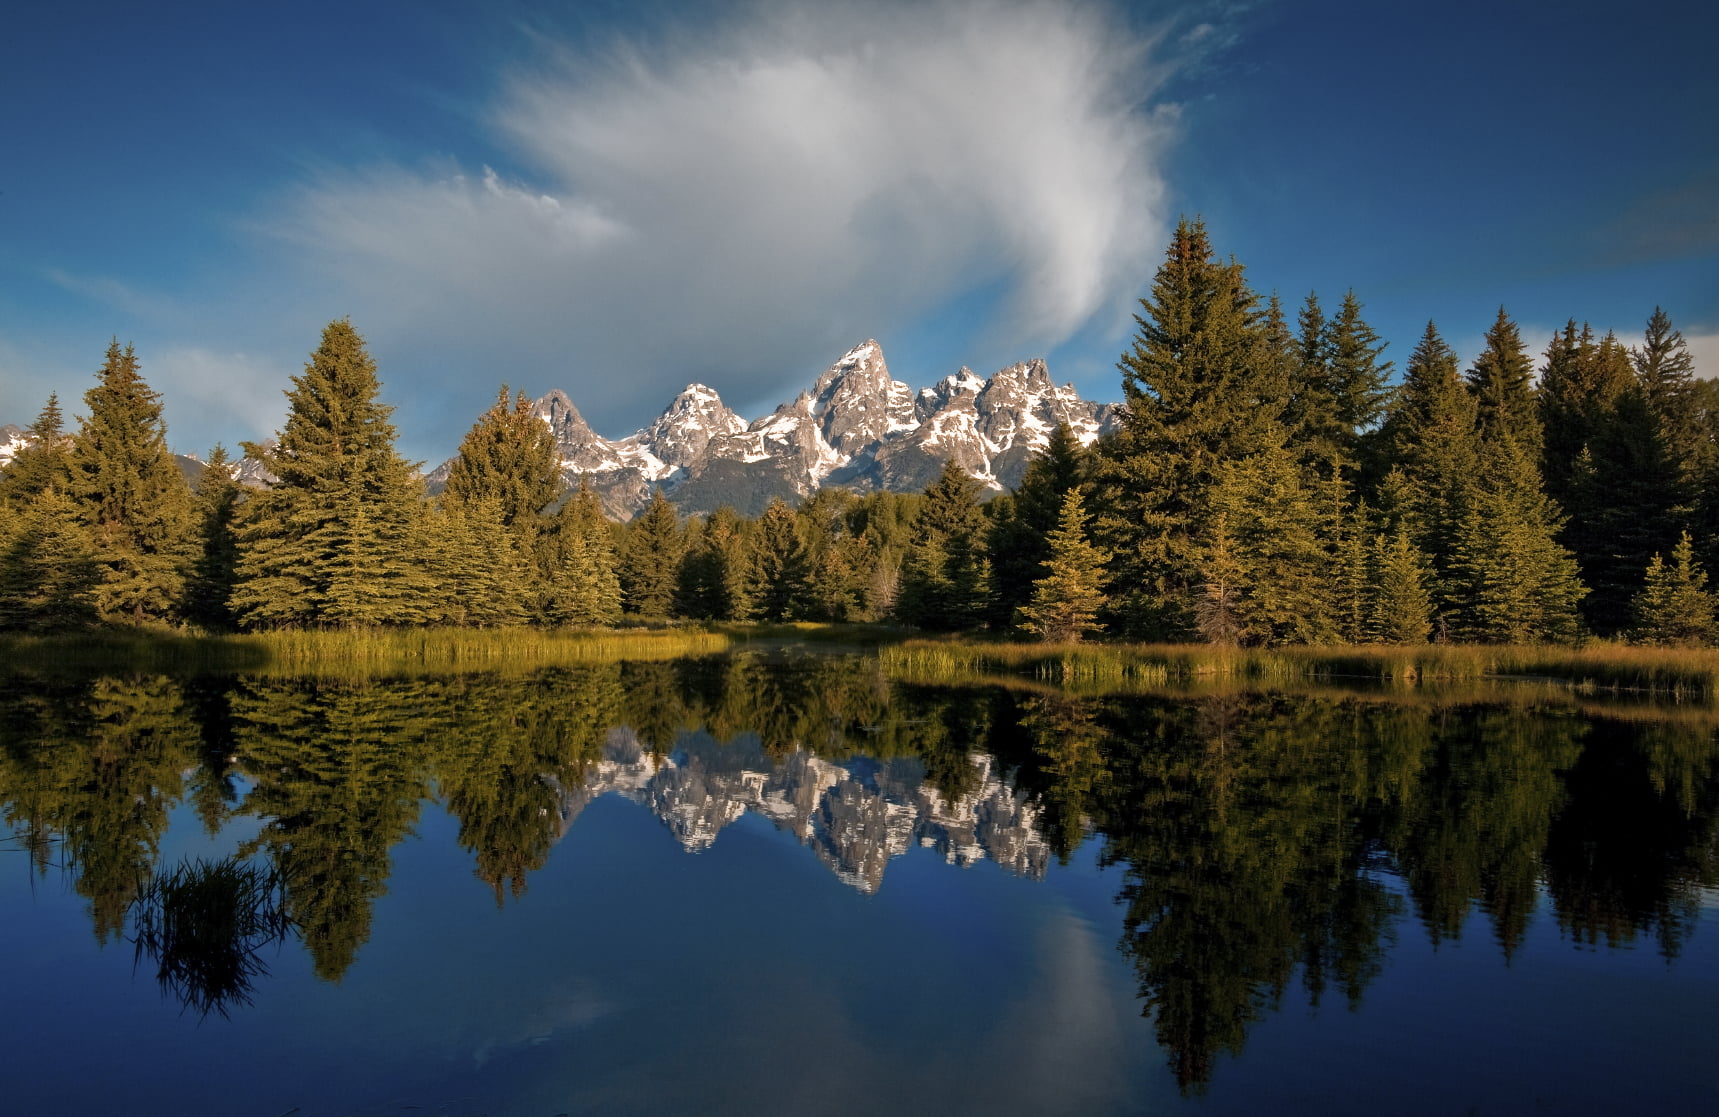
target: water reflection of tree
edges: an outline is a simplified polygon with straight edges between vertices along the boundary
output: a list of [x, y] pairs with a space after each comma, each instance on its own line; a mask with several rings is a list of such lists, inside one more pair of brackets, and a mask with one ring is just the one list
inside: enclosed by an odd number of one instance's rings
[[432, 754], [436, 781], [447, 809], [460, 822], [459, 842], [476, 857], [476, 875], [493, 888], [498, 907], [508, 892], [516, 899], [524, 894], [528, 874], [543, 866], [560, 835], [561, 789], [581, 785], [589, 765], [598, 759], [609, 730], [619, 721], [625, 693], [619, 664], [566, 668], [529, 677], [457, 679], [445, 683], [437, 706], [447, 714], [435, 733]]
[[126, 911], [153, 864], [172, 804], [182, 793], [182, 777], [195, 755], [196, 731], [176, 684], [162, 676], [103, 678], [77, 683], [7, 688], [0, 716], [5, 742], [0, 763], [0, 798], [8, 824], [32, 837], [28, 845], [40, 869], [51, 863], [49, 834], [59, 837], [59, 863], [72, 874], [77, 892], [89, 900], [94, 932], [103, 943], [123, 930]]
[[1565, 788], [1561, 776], [1579, 757], [1587, 722], [1568, 712], [1538, 711], [1524, 707], [1465, 707], [1440, 714], [1434, 747], [1420, 780], [1408, 786], [1390, 814], [1387, 841], [1403, 872], [1421, 920], [1433, 942], [1457, 938], [1471, 908], [1477, 904], [1487, 915], [1507, 959], [1519, 948], [1538, 898], [1539, 867], [1552, 820], [1564, 804]]
[[246, 857], [261, 850], [271, 858], [287, 884], [287, 913], [299, 928], [319, 976], [338, 981], [369, 936], [373, 902], [386, 891], [392, 847], [411, 830], [428, 790], [427, 750], [439, 717], [429, 684], [413, 681], [369, 682], [316, 681], [290, 686], [274, 683], [244, 685], [233, 699], [240, 764], [255, 784], [245, 802], [246, 812], [265, 820], [261, 832], [241, 849]]
[[1064, 859], [1093, 831], [1124, 878], [1122, 951], [1133, 964], [1146, 1010], [1185, 1088], [1199, 1089], [1222, 1052], [1240, 1050], [1251, 1027], [1298, 986], [1312, 1004], [1336, 993], [1355, 1005], [1376, 977], [1401, 905], [1383, 870], [1396, 872], [1434, 943], [1456, 936], [1478, 906], [1508, 957], [1520, 946], [1542, 893], [1565, 932], [1579, 942], [1621, 944], [1648, 933], [1673, 957], [1693, 926], [1701, 889], [1719, 884], [1719, 751], [1711, 718], [1595, 722], [1568, 710], [1255, 694], [1084, 699], [1046, 690], [888, 684], [867, 662], [819, 655], [752, 652], [670, 664], [573, 666], [529, 675], [369, 681], [109, 679], [0, 688], [0, 813], [39, 868], [66, 863], [103, 939], [122, 929], [125, 910], [151, 868], [170, 807], [188, 799], [212, 831], [235, 814], [257, 816], [263, 829], [245, 851], [264, 855], [284, 878], [286, 912], [300, 927], [319, 974], [337, 980], [368, 937], [373, 902], [385, 891], [392, 845], [410, 831], [432, 783], [496, 900], [519, 894], [559, 840], [567, 793], [583, 788], [617, 726], [629, 726], [661, 756], [684, 729], [702, 726], [719, 742], [755, 738], [777, 760], [803, 750], [829, 761], [906, 759], [950, 803], [978, 790], [974, 754], [987, 750], [1041, 809], [1042, 834]]
[[1370, 800], [1354, 793], [1367, 785], [1370, 769], [1366, 751], [1355, 733], [1336, 732], [1350, 714], [1339, 706], [1310, 706], [1272, 697], [1236, 696], [1189, 702], [1131, 702], [1109, 705], [1103, 719], [1109, 731], [1110, 782], [1094, 813], [1106, 840], [1104, 860], [1124, 866], [1124, 952], [1134, 964], [1144, 1005], [1183, 1089], [1202, 1089], [1220, 1052], [1239, 1053], [1250, 1026], [1278, 1005], [1298, 968], [1314, 1002], [1332, 982], [1355, 1004], [1378, 971], [1397, 903], [1391, 892], [1366, 872]]
[[1675, 958], [1698, 921], [1702, 889], [1719, 886], [1719, 754], [1713, 729], [1704, 725], [1595, 722], [1582, 755], [1565, 776], [1569, 803], [1551, 825], [1544, 857], [1546, 883], [1560, 927], [1575, 941], [1586, 944], [1628, 945], [1641, 933], [1651, 933], [1667, 959]]

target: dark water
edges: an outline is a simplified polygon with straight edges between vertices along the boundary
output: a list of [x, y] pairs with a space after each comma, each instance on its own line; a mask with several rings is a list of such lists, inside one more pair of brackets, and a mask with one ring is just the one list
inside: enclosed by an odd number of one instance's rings
[[[938, 688], [885, 682], [868, 661], [811, 655], [746, 656], [549, 670], [532, 676], [351, 681], [199, 678], [6, 679], [0, 702], [0, 1112], [26, 1114], [1073, 1113], [1709, 1113], [1719, 1103], [1719, 714], [1686, 708], [1593, 710], [1545, 699], [1481, 701], [1338, 693], [1079, 698], [1028, 689]], [[171, 875], [231, 857], [259, 890], [243, 903], [218, 888], [163, 901]], [[282, 917], [285, 937], [232, 921], [241, 906]]]

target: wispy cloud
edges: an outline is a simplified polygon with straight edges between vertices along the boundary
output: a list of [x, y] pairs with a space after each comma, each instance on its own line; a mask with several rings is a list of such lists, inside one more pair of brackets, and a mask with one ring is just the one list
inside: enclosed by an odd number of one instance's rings
[[1166, 196], [1160, 169], [1174, 132], [1174, 110], [1146, 107], [1171, 64], [1153, 56], [1153, 43], [1094, 4], [949, 0], [860, 6], [781, 4], [752, 6], [728, 25], [668, 46], [623, 44], [598, 52], [565, 46], [505, 79], [489, 122], [514, 167], [377, 168], [322, 177], [294, 194], [274, 227], [300, 249], [299, 259], [344, 298], [360, 328], [405, 354], [421, 376], [563, 384], [600, 427], [636, 423], [689, 378], [708, 379], [737, 401], [774, 392], [869, 332], [883, 337], [972, 290], [1001, 291], [996, 313], [974, 344], [1043, 353], [1094, 320], [1124, 312], [1149, 274], [1164, 237]]
[[[173, 391], [166, 397], [165, 418], [169, 426], [169, 441], [176, 451], [204, 455], [211, 446], [187, 443], [185, 432], [228, 431], [230, 439], [256, 436], [275, 429], [284, 421], [286, 406], [283, 390], [289, 386], [289, 376], [297, 371], [271, 359], [235, 352], [220, 352], [199, 346], [170, 347], [156, 353], [141, 353], [144, 374], [153, 385], [172, 385]], [[235, 441], [228, 441], [226, 447], [233, 458], [241, 453]]]

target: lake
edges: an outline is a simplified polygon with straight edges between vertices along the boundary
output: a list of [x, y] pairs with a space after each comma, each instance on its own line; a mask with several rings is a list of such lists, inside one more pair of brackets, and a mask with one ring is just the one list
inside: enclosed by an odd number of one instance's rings
[[0, 1030], [0, 1110], [21, 1114], [645, 1114], [1573, 1113], [1714, 1112], [1719, 1093], [1719, 711], [1601, 700], [1544, 687], [1156, 691], [1081, 695], [1033, 683], [938, 685], [887, 678], [867, 656], [778, 649], [663, 662], [623, 662], [509, 674], [391, 678], [10, 674], [0, 697]]

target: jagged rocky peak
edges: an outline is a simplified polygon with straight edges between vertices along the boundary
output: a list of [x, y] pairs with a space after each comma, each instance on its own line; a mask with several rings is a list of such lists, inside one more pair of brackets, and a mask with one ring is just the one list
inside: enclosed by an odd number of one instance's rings
[[824, 439], [835, 453], [849, 457], [893, 435], [912, 430], [918, 422], [912, 389], [891, 377], [880, 346], [875, 340], [868, 340], [848, 351], [818, 379], [812, 391], [812, 410]]
[[714, 389], [696, 382], [684, 388], [652, 424], [616, 444], [622, 458], [652, 481], [661, 481], [682, 474], [702, 457], [712, 439], [745, 431], [748, 425], [740, 416], [725, 406]]
[[622, 468], [624, 464], [614, 448], [592, 430], [566, 393], [560, 389], [553, 389], [534, 404], [533, 413], [547, 424], [555, 440], [564, 469], [576, 472], [600, 472]]
[[566, 474], [587, 476], [610, 514], [626, 520], [644, 506], [654, 488], [662, 489], [688, 513], [708, 512], [725, 503], [756, 516], [773, 497], [801, 498], [828, 484], [863, 490], [919, 491], [952, 459], [992, 490], [1016, 485], [1033, 452], [1044, 444], [1057, 423], [1066, 421], [1087, 444], [1114, 423], [1115, 408], [1082, 400], [1071, 385], [1055, 386], [1043, 359], [1015, 363], [987, 379], [964, 367], [918, 393], [891, 376], [878, 341], [868, 340], [848, 350], [796, 398], [748, 424], [723, 405], [715, 390], [699, 384], [688, 385], [652, 425], [623, 440], [608, 442], [591, 431], [563, 391], [550, 392], [535, 408], [555, 434]]

